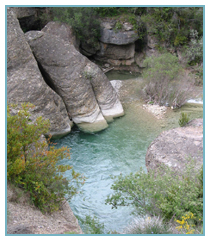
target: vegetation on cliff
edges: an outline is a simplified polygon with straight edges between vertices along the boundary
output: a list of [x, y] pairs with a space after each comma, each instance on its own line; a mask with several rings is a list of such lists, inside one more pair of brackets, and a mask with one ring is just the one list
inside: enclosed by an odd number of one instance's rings
[[147, 57], [144, 61], [144, 65], [147, 66], [144, 70], [142, 75], [145, 82], [145, 86], [141, 91], [141, 95], [144, 100], [148, 103], [154, 103], [159, 105], [170, 106], [174, 108], [178, 108], [187, 102], [187, 100], [193, 97], [194, 84], [190, 80], [190, 76], [186, 75], [183, 68], [180, 64], [178, 58], [170, 53], [164, 53], [157, 56]]
[[[98, 18], [106, 18], [106, 17], [124, 20], [129, 22], [134, 25], [134, 27], [140, 31], [143, 30], [142, 26], [144, 25], [147, 30], [144, 34], [148, 33], [154, 35], [158, 39], [159, 45], [164, 44], [165, 47], [172, 47], [176, 48], [190, 43], [191, 38], [190, 31], [195, 30], [199, 39], [203, 37], [203, 9], [200, 7], [63, 7], [61, 8], [51, 8], [54, 19], [63, 22], [65, 22], [71, 25], [78, 36], [84, 40], [89, 40], [86, 38], [98, 38], [100, 35]], [[145, 36], [140, 35], [140, 39]], [[124, 18], [120, 17], [124, 16]]]
[[[97, 49], [100, 37], [100, 21], [111, 19], [115, 22], [114, 31], [121, 31], [124, 22], [128, 22], [132, 24], [134, 30], [138, 33], [139, 39], [135, 44], [136, 48], [143, 51], [151, 40], [157, 53], [144, 59], [143, 66], [143, 77], [147, 82], [141, 96], [145, 101], [155, 103], [161, 105], [168, 105], [176, 108], [182, 106], [192, 95], [194, 85], [202, 85], [203, 69], [203, 9], [200, 7], [85, 7], [77, 8], [65, 7], [63, 8], [52, 8], [52, 13], [54, 20], [67, 23], [72, 26], [74, 32], [82, 44], [85, 43]], [[190, 74], [186, 74], [183, 70], [190, 67]]]
[[[48, 146], [49, 142], [47, 143], [44, 137], [42, 138], [43, 133], [48, 133], [49, 129], [49, 121], [45, 120], [41, 117], [39, 117], [32, 123], [30, 116], [29, 109], [33, 108], [33, 106], [29, 104], [22, 104], [22, 108], [17, 111], [17, 113], [11, 112], [18, 107], [10, 104], [7, 109], [7, 180], [30, 193], [30, 197], [34, 204], [44, 212], [51, 212], [58, 210], [64, 198], [69, 199], [78, 192], [78, 188], [82, 183], [84, 179], [83, 176], [75, 172], [72, 166], [68, 165], [59, 165], [59, 161], [64, 158], [70, 158], [70, 152], [68, 148], [64, 147], [58, 149], [53, 146]], [[72, 179], [66, 179], [64, 175], [65, 171], [71, 171]]]

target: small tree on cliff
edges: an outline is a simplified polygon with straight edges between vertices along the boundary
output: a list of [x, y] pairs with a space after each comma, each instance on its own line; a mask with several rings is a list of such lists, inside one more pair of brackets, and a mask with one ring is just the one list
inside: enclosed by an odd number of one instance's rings
[[[33, 124], [30, 118], [29, 108], [33, 108], [34, 107], [30, 104], [22, 104], [22, 108], [15, 114], [11, 114], [11, 108], [17, 108], [17, 106], [7, 106], [7, 177], [10, 182], [30, 192], [31, 198], [35, 205], [43, 211], [51, 212], [59, 209], [60, 206], [65, 197], [70, 198], [77, 193], [78, 188], [84, 178], [78, 173], [76, 173], [70, 165], [59, 165], [60, 159], [66, 158], [70, 158], [70, 153], [68, 148], [64, 147], [57, 149], [53, 146], [48, 147], [46, 140], [41, 135], [49, 131], [49, 121], [45, 120], [41, 117], [37, 118]], [[71, 170], [72, 180], [67, 180], [62, 174]]]

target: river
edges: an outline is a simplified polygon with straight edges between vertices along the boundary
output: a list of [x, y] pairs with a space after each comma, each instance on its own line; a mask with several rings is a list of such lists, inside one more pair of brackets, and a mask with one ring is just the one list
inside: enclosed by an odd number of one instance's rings
[[[142, 108], [143, 103], [141, 101], [138, 94], [139, 88], [138, 88], [141, 78], [136, 76], [127, 76], [115, 73], [107, 75], [110, 80], [119, 79], [123, 81], [125, 91], [122, 102], [125, 112], [125, 116], [115, 119], [115, 121], [109, 124], [109, 128], [98, 133], [92, 134], [83, 133], [76, 127], [73, 128], [70, 134], [56, 141], [56, 147], [66, 146], [71, 148], [71, 160], [63, 159], [60, 163], [67, 164], [71, 164], [77, 172], [84, 174], [87, 179], [82, 189], [82, 194], [78, 194], [71, 200], [70, 205], [75, 215], [80, 219], [84, 219], [86, 215], [94, 216], [98, 218], [100, 222], [104, 224], [106, 232], [112, 231], [123, 232], [123, 230], [133, 218], [131, 214], [133, 208], [123, 207], [113, 210], [110, 205], [105, 205], [106, 196], [112, 193], [111, 186], [113, 181], [110, 175], [128, 174], [131, 172], [136, 172], [142, 166], [146, 172], [145, 159], [146, 151], [151, 142], [163, 131], [171, 128], [178, 127], [178, 120], [181, 112], [183, 111], [190, 114], [190, 119], [199, 118], [203, 118], [203, 109], [201, 104], [193, 103], [189, 103], [176, 111], [172, 110], [168, 108], [165, 119], [160, 120], [156, 119], [153, 115]], [[79, 221], [83, 231], [85, 226]], [[70, 175], [69, 172], [65, 172], [67, 177]]]

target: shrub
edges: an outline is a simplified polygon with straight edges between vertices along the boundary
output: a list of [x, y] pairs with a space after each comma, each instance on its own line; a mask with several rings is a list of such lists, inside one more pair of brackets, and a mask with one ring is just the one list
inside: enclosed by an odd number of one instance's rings
[[92, 47], [96, 45], [98, 45], [98, 39], [100, 36], [100, 23], [98, 19], [97, 13], [94, 8], [90, 7], [61, 7], [57, 8], [52, 9], [55, 21], [63, 22], [69, 24], [72, 28], [75, 34], [79, 40], [88, 44]]
[[188, 117], [187, 113], [184, 113], [182, 112], [179, 119], [179, 123], [180, 127], [182, 127], [186, 125], [189, 121], [189, 115]]
[[176, 48], [181, 45], [187, 44], [189, 40], [190, 29], [196, 29], [199, 35], [202, 36], [203, 32], [203, 12], [202, 8], [196, 7], [149, 7], [146, 12], [144, 12], [141, 18], [147, 25], [147, 32], [154, 35], [160, 42], [158, 43], [168, 47], [172, 47]]
[[144, 66], [148, 66], [144, 70], [142, 76], [145, 81], [145, 85], [141, 92], [142, 98], [147, 102], [153, 101], [156, 104], [170, 106], [174, 108], [178, 108], [185, 104], [188, 99], [193, 96], [193, 85], [190, 81], [188, 76], [184, 74], [184, 72], [181, 67], [178, 61], [177, 57], [169, 53], [165, 53], [156, 57], [154, 56], [146, 58], [144, 62]]
[[149, 217], [141, 218], [137, 218], [125, 229], [125, 233], [128, 234], [171, 234], [172, 232], [172, 230], [171, 225], [163, 221], [163, 219], [155, 216], [153, 217], [147, 216]]
[[[41, 138], [42, 134], [48, 132], [49, 128], [49, 121], [39, 117], [32, 123], [30, 117], [29, 108], [33, 108], [33, 106], [29, 104], [22, 104], [22, 108], [18, 110], [16, 114], [15, 114], [10, 111], [18, 108], [14, 105], [9, 105], [7, 108], [7, 177], [10, 182], [17, 185], [25, 190], [30, 192], [30, 195], [33, 202], [40, 210], [51, 212], [59, 209], [60, 206], [65, 197], [70, 198], [77, 193], [78, 188], [84, 178], [78, 173], [76, 173], [70, 165], [59, 165], [59, 160], [65, 157], [70, 158], [69, 148], [64, 147], [57, 149], [53, 146], [48, 147], [46, 140]], [[72, 176], [72, 180], [67, 180], [63, 175], [67, 170], [71, 170]]]
[[189, 161], [183, 170], [176, 171], [164, 165], [160, 166], [157, 170], [152, 170], [147, 174], [141, 168], [139, 172], [134, 174], [132, 173], [126, 176], [120, 175], [114, 178], [116, 179], [111, 189], [115, 190], [113, 194], [108, 196], [105, 203], [112, 205], [112, 208], [116, 208], [120, 206], [133, 206], [135, 209], [135, 214], [140, 215], [158, 216], [162, 217], [165, 221], [173, 219], [173, 217], [180, 218], [187, 212], [191, 212], [198, 218], [202, 219], [203, 211], [203, 196], [200, 195], [201, 190], [199, 178], [200, 174], [198, 170], [195, 169], [193, 161]]
[[194, 217], [193, 213], [187, 213], [186, 215], [182, 216], [182, 220], [177, 220], [175, 221], [181, 225], [176, 227], [176, 228], [183, 233], [190, 234], [194, 234], [195, 230], [193, 227], [195, 226], [194, 223], [195, 222], [192, 222], [195, 217]]
[[188, 64], [193, 65], [197, 64], [195, 63], [201, 64], [199, 63], [203, 62], [203, 37], [200, 38], [199, 39], [197, 30], [190, 29], [190, 40], [189, 47], [187, 47], [186, 51], [186, 55]]
[[80, 218], [79, 219], [84, 226], [84, 230], [83, 231], [87, 234], [103, 234], [105, 233], [104, 228], [104, 224], [100, 222], [98, 218], [94, 216], [94, 217], [89, 216], [91, 215], [86, 215], [85, 219], [84, 220]]

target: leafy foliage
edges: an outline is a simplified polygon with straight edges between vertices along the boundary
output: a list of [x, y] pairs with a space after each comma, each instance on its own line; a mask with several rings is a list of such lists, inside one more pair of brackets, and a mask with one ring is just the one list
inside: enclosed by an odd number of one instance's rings
[[201, 37], [203, 33], [203, 15], [202, 8], [196, 7], [156, 7], [154, 8], [147, 8], [147, 12], [141, 16], [142, 20], [147, 24], [147, 29], [149, 33], [154, 34], [157, 39], [158, 39], [160, 44], [163, 43], [167, 46], [172, 46], [176, 47], [180, 45], [183, 45], [187, 43], [189, 39], [190, 29], [196, 29]]
[[192, 212], [197, 218], [202, 220], [203, 210], [203, 195], [201, 195], [199, 176], [200, 175], [199, 171], [194, 168], [194, 162], [188, 162], [182, 171], [177, 172], [164, 165], [159, 167], [158, 171], [152, 170], [147, 174], [141, 168], [139, 172], [134, 174], [132, 173], [126, 176], [120, 175], [117, 178], [111, 188], [114, 190], [114, 194], [110, 195], [106, 200], [106, 204], [112, 205], [112, 208], [116, 208], [120, 206], [131, 206], [135, 207], [135, 213], [138, 215], [161, 216], [165, 221], [174, 218], [172, 217], [181, 218], [186, 212]]
[[190, 29], [190, 40], [189, 47], [187, 47], [186, 54], [187, 60], [190, 65], [194, 65], [194, 64], [203, 62], [203, 37], [200, 38], [199, 39], [197, 30]]
[[[68, 148], [64, 147], [57, 149], [53, 146], [48, 147], [46, 140], [42, 137], [43, 133], [47, 133], [49, 129], [49, 121], [39, 117], [32, 123], [30, 117], [29, 108], [32, 109], [34, 105], [28, 104], [22, 104], [22, 108], [15, 114], [10, 110], [18, 108], [14, 105], [7, 106], [7, 177], [9, 181], [30, 192], [31, 198], [35, 205], [43, 211], [51, 212], [59, 209], [60, 206], [65, 197], [70, 198], [77, 193], [78, 189], [82, 182], [83, 178], [79, 173], [76, 173], [70, 165], [59, 165], [60, 159], [66, 158], [70, 158], [70, 153]], [[67, 180], [62, 174], [71, 170], [72, 176], [72, 180]]]
[[105, 233], [104, 228], [104, 224], [100, 222], [98, 218], [94, 216], [94, 217], [89, 216], [91, 215], [86, 215], [85, 220], [80, 219], [81, 222], [84, 226], [84, 232], [87, 234], [103, 234]]
[[72, 28], [78, 39], [85, 42], [90, 45], [96, 45], [100, 36], [100, 24], [95, 8], [87, 7], [60, 7], [58, 8], [52, 8], [53, 13], [54, 17], [54, 20], [57, 21], [63, 22], [69, 24]]

